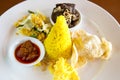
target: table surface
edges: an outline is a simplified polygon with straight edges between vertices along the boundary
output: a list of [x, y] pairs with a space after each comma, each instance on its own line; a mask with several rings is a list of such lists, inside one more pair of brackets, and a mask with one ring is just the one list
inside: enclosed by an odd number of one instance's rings
[[[120, 23], [120, 0], [88, 0], [100, 6], [106, 10], [113, 16], [114, 16], [116, 20]], [[11, 7], [25, 0], [1, 0], [0, 3], [0, 16], [2, 14]]]

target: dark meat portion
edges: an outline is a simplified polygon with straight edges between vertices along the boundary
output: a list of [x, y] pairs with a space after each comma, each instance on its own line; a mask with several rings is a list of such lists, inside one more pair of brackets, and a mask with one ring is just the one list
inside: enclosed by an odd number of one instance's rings
[[36, 53], [38, 53], [36, 50], [34, 51], [32, 51], [31, 54], [29, 54], [26, 58], [26, 60], [30, 60], [35, 59], [33, 58], [40, 56]]
[[58, 3], [60, 4], [56, 4], [56, 6], [53, 10], [51, 17], [54, 23], [55, 21], [56, 23], [57, 16], [63, 15], [66, 19], [67, 23], [69, 27], [70, 28], [78, 24], [79, 20], [80, 20], [80, 16], [79, 12], [75, 9], [75, 4], [71, 3]]
[[56, 7], [60, 6], [63, 10], [64, 8], [64, 12], [67, 8], [70, 12], [71, 13], [75, 13], [75, 4], [69, 3], [58, 3], [60, 4], [56, 4]]
[[39, 57], [40, 53], [40, 51], [38, 47], [29, 40], [23, 43], [19, 46], [18, 47], [15, 52], [15, 53], [18, 59], [19, 57], [19, 60], [22, 60], [28, 62], [26, 61], [31, 61], [32, 63], [32, 61], [37, 59]]

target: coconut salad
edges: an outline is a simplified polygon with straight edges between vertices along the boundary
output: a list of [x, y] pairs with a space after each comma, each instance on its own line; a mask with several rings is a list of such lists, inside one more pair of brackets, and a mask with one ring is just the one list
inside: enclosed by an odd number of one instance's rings
[[23, 17], [22, 19], [15, 23], [15, 27], [17, 28], [17, 34], [21, 34], [27, 36], [33, 37], [38, 39], [42, 41], [46, 38], [46, 36], [49, 32], [52, 26], [48, 18], [48, 17], [45, 16], [38, 11], [34, 12], [32, 11], [28, 11], [29, 14]]
[[[84, 30], [79, 29], [74, 31], [71, 31], [69, 26], [70, 26], [74, 27], [76, 23], [77, 25], [79, 20], [80, 23], [80, 13], [75, 8], [75, 4], [71, 3], [59, 3], [61, 4], [56, 4], [56, 7], [53, 9], [52, 18], [55, 18], [54, 24], [51, 23], [50, 18], [39, 11], [31, 11], [29, 10], [27, 15], [23, 16], [23, 18], [19, 18], [21, 19], [16, 22], [15, 21], [16, 34], [17, 36], [22, 35], [26, 37], [32, 37], [37, 39], [43, 43], [45, 50], [45, 55], [43, 59], [39, 63], [34, 65], [33, 67], [38, 67], [42, 70], [40, 71], [44, 71], [48, 70], [53, 76], [53, 79], [50, 80], [80, 80], [80, 76], [78, 76], [78, 74], [77, 70], [83, 68], [89, 61], [102, 60], [107, 60], [111, 57], [112, 45], [106, 38], [102, 37], [98, 37], [97, 35], [89, 33]], [[55, 15], [55, 16], [53, 15], [54, 13]]]

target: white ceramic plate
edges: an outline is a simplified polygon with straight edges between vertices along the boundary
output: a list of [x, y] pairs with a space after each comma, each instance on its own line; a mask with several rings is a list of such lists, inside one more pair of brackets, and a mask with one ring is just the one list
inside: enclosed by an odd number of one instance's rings
[[81, 28], [93, 34], [95, 34], [99, 36], [100, 37], [104, 37], [108, 40], [112, 42], [113, 46], [113, 50], [112, 52], [113, 54], [110, 60], [106, 61], [99, 61], [89, 62], [84, 68], [80, 69], [78, 69], [79, 76], [81, 77], [81, 80], [119, 80], [120, 78], [119, 73], [120, 75], [120, 62], [119, 64], [120, 56], [120, 28], [118, 22], [108, 13], [104, 10], [98, 6], [88, 1], [84, 0], [42, 0], [43, 1], [37, 0], [27, 0], [29, 1], [25, 1], [13, 7], [7, 11], [1, 16], [0, 21], [0, 64], [0, 80], [52, 80], [52, 76], [48, 71], [42, 72], [39, 68], [31, 67], [27, 68], [18, 66], [17, 65], [13, 65], [9, 60], [7, 52], [9, 48], [8, 47], [9, 45], [13, 43], [15, 39], [19, 39], [20, 38], [15, 35], [15, 29], [13, 26], [14, 23], [23, 16], [26, 15], [28, 10], [30, 10], [34, 11], [38, 10], [47, 16], [50, 16], [52, 10], [56, 3], [61, 2], [69, 2], [74, 3], [76, 4], [76, 8], [81, 12], [81, 24], [80, 28]]

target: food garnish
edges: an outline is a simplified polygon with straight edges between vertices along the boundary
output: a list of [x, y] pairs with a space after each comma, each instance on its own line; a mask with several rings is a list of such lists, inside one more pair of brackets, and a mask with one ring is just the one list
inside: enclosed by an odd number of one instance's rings
[[57, 60], [54, 66], [53, 67], [53, 71], [52, 69], [53, 73], [52, 72], [53, 75], [53, 80], [80, 80], [78, 74], [74, 68], [66, 61], [67, 60], [63, 58], [59, 58], [58, 61]]

